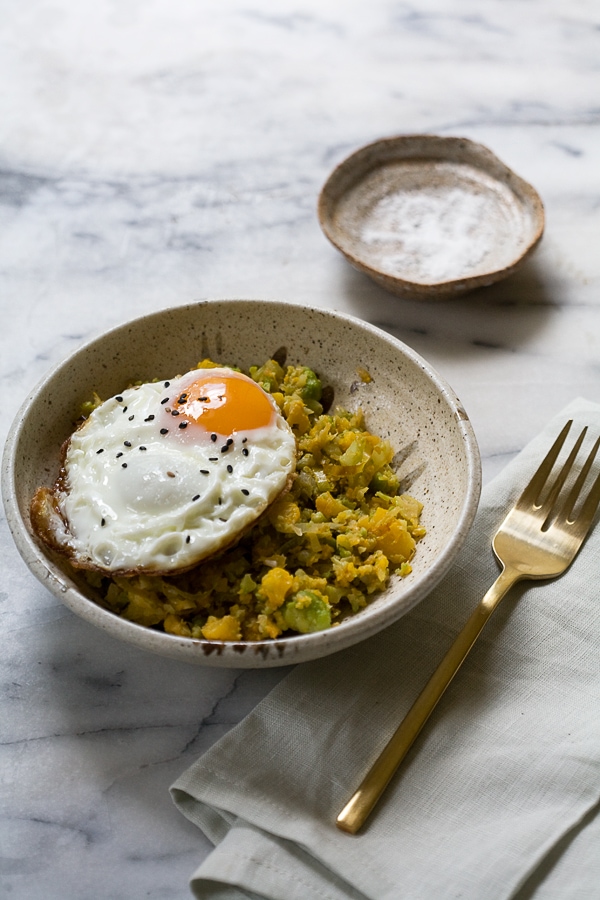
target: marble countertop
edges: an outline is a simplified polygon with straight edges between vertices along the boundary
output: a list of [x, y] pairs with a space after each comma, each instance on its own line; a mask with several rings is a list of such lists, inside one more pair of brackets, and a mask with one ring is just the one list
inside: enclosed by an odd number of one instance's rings
[[[593, 0], [425, 0], [421, 2], [300, 0], [292, 6], [267, 0], [242, 4], [184, 0], [4, 3], [0, 71], [5, 89], [0, 100], [0, 277], [2, 284], [1, 420], [4, 438], [21, 401], [48, 369], [89, 338], [138, 314], [205, 297], [276, 298], [349, 312], [383, 328], [414, 347], [450, 382], [468, 411], [480, 444], [486, 482], [553, 416], [575, 396], [600, 399], [600, 128], [600, 18]], [[6, 646], [2, 654], [1, 745], [2, 773], [0, 894], [20, 900], [188, 898], [188, 877], [211, 846], [172, 806], [167, 788], [201, 752], [242, 718], [285, 673], [195, 668], [123, 645], [76, 618], [36, 581], [19, 558], [3, 517], [0, 527], [3, 567], [0, 614]], [[519, 273], [492, 287], [442, 305], [397, 299], [351, 268], [324, 238], [316, 217], [316, 197], [331, 168], [356, 148], [375, 139], [401, 133], [457, 134], [482, 142], [539, 190], [547, 211], [546, 233], [539, 249]]]

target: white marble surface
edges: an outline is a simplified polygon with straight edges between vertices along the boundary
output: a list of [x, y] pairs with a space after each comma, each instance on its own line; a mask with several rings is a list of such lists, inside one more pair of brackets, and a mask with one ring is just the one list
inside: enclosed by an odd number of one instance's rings
[[[600, 129], [600, 14], [594, 0], [406, 0], [299, 0], [293, 5], [266, 0], [232, 4], [226, 0], [84, 0], [76, 4], [63, 0], [2, 3], [0, 130], [0, 278], [2, 286], [1, 420], [4, 437], [23, 397], [46, 370], [89, 337], [136, 314], [201, 297], [273, 297], [344, 310], [384, 327], [420, 351], [452, 384], [472, 418], [489, 480], [555, 412], [576, 396], [600, 399]], [[186, 898], [188, 877], [210, 846], [172, 807], [167, 786], [206, 748], [247, 712], [284, 673], [210, 670], [154, 658], [100, 634], [65, 610], [27, 571], [1, 521], [3, 576], [0, 594], [3, 635], [1, 721], [1, 895], [22, 900]], [[542, 246], [520, 274], [494, 287], [444, 306], [397, 300], [351, 269], [323, 237], [315, 215], [316, 196], [330, 169], [351, 151], [379, 137], [410, 131], [465, 136], [482, 142], [539, 190], [547, 209], [547, 230]]]

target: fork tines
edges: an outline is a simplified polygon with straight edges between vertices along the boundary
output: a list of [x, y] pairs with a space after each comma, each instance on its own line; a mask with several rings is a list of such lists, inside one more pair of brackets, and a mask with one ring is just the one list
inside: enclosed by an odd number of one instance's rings
[[[561, 505], [557, 506], [557, 501], [577, 458], [587, 432], [587, 426], [583, 428], [568, 457], [558, 472], [553, 482], [548, 481], [574, 421], [569, 420], [560, 433], [517, 503], [518, 508], [532, 507], [545, 517], [543, 530], [547, 529], [551, 518], [563, 525], [572, 525], [577, 522], [578, 529], [587, 531], [600, 502], [600, 473], [596, 478], [589, 491], [575, 520], [572, 515], [600, 447], [599, 437], [585, 459], [576, 479]], [[543, 500], [544, 489], [548, 491]]]

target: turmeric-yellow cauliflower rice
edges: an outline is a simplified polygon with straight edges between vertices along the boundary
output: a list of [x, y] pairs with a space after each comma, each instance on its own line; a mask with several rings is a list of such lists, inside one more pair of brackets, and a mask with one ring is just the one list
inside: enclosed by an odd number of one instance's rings
[[[301, 366], [283, 366], [271, 359], [260, 367], [251, 367], [248, 374], [272, 396], [297, 438], [297, 473], [290, 491], [272, 505], [267, 513], [235, 547], [181, 575], [166, 577], [142, 575], [108, 578], [89, 572], [86, 577], [101, 593], [107, 607], [125, 619], [183, 637], [221, 641], [256, 641], [327, 629], [368, 604], [370, 597], [386, 588], [391, 574], [408, 575], [416, 543], [426, 533], [420, 522], [422, 504], [409, 495], [399, 493], [399, 481], [390, 464], [395, 453], [389, 443], [367, 431], [361, 410], [324, 412], [321, 381], [311, 369]], [[208, 368], [218, 364], [204, 359], [197, 368]]]

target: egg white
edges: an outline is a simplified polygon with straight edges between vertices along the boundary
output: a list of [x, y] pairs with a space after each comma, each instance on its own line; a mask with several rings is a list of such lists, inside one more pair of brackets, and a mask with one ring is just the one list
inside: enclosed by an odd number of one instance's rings
[[270, 397], [274, 415], [268, 425], [227, 435], [212, 433], [196, 425], [183, 429], [166, 401], [188, 386], [200, 374], [196, 370], [170, 382], [149, 383], [125, 391], [101, 404], [72, 436], [66, 450], [61, 488], [55, 496], [56, 507], [69, 532], [69, 555], [76, 564], [112, 574], [142, 572], [166, 574], [185, 570], [232, 544], [288, 486], [295, 467], [296, 447], [294, 435]]

